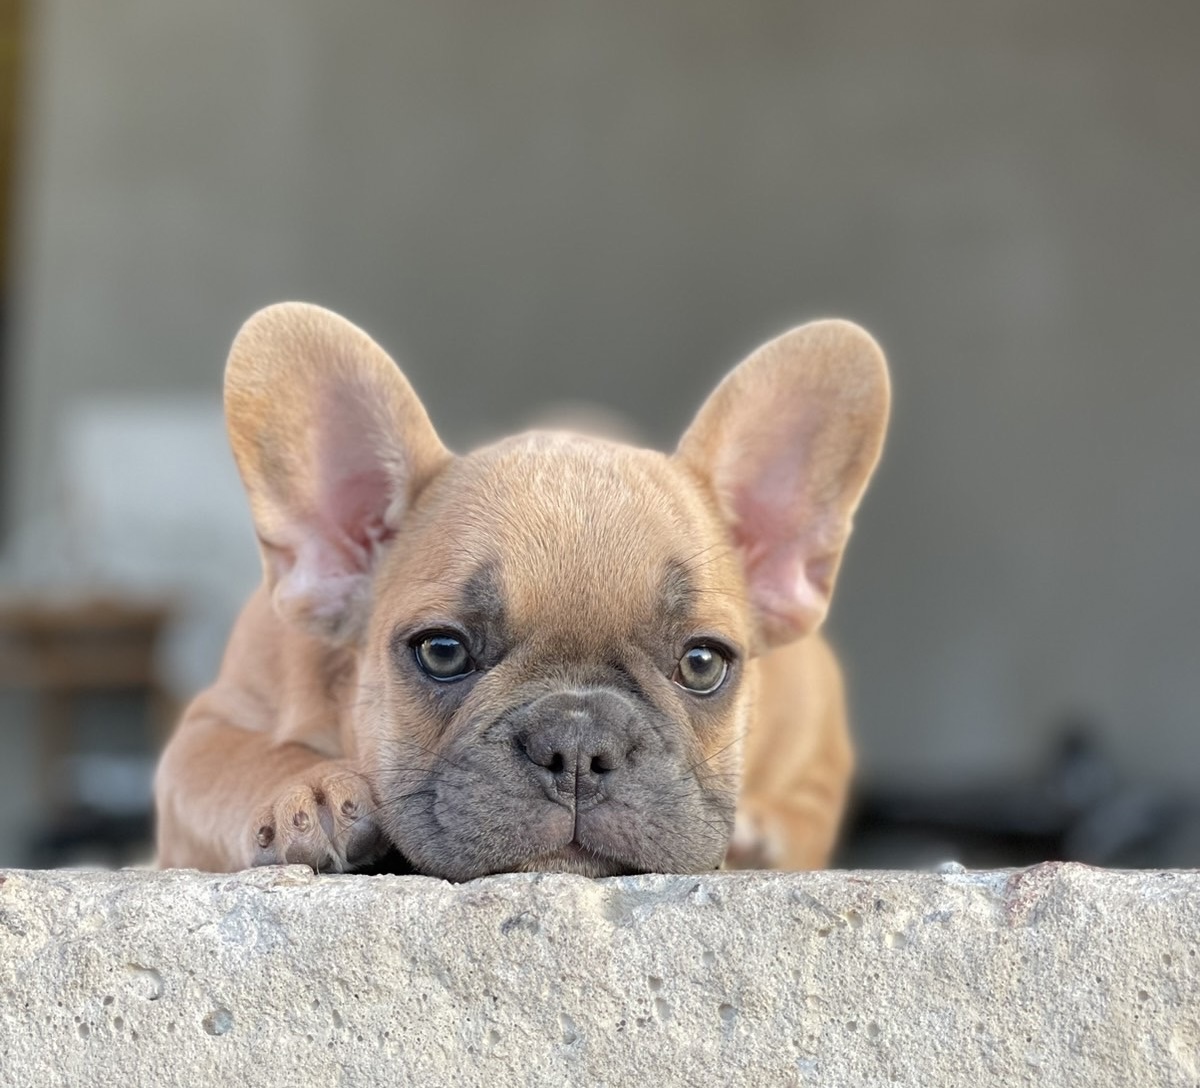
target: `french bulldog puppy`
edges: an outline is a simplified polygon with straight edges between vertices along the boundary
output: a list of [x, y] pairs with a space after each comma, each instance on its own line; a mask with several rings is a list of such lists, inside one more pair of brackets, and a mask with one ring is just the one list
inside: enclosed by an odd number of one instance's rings
[[233, 451], [248, 493], [265, 576], [237, 622], [217, 681], [192, 702], [163, 756], [156, 779], [159, 864], [222, 871], [289, 861], [336, 872], [369, 868], [397, 855], [416, 872], [459, 881], [506, 870], [559, 870], [591, 875], [710, 870], [723, 864], [807, 868], [826, 864], [836, 836], [853, 762], [838, 664], [817, 630], [826, 615], [853, 515], [881, 452], [889, 405], [887, 366], [874, 340], [851, 323], [824, 320], [793, 329], [757, 350], [719, 383], [671, 455], [567, 433], [527, 433], [459, 457], [446, 450], [404, 374], [364, 332], [326, 309], [285, 302], [251, 316], [234, 340], [225, 376], [225, 408]]

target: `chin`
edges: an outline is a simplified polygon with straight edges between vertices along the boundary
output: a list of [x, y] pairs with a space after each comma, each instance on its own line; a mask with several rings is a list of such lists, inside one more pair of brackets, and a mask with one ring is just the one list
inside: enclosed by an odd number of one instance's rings
[[513, 871], [568, 873], [592, 878], [631, 875], [648, 871], [647, 867], [603, 855], [573, 842], [550, 852], [532, 857], [512, 867]]

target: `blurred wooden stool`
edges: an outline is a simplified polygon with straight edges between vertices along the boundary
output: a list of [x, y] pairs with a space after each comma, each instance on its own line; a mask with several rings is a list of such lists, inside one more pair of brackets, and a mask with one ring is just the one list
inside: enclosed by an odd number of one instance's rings
[[159, 639], [173, 612], [169, 605], [127, 602], [108, 598], [92, 598], [70, 601], [0, 600], [0, 691], [26, 692], [35, 698], [35, 740], [38, 754], [40, 794], [47, 809], [70, 802], [62, 787], [61, 763], [72, 751], [80, 699], [97, 693], [128, 693], [141, 696], [146, 707], [150, 747], [159, 746], [172, 725], [177, 706], [160, 680], [156, 659]]

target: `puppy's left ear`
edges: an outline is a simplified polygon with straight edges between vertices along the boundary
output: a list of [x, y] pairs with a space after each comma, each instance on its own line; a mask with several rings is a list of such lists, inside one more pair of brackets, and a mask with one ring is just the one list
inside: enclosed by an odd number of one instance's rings
[[800, 326], [762, 346], [729, 374], [709, 398], [681, 440], [676, 456], [707, 482], [740, 552], [762, 649], [780, 645], [814, 631], [825, 618], [854, 513], [881, 453], [891, 397], [886, 364], [879, 346], [864, 330], [848, 322], [831, 320]]
[[371, 581], [379, 553], [395, 533], [418, 491], [453, 458], [438, 438], [419, 399], [398, 367], [366, 333], [327, 309], [300, 303], [282, 303], [261, 310], [246, 322], [233, 343], [225, 374], [225, 408], [231, 445], [248, 494], [262, 554], [266, 585], [278, 615], [332, 641], [350, 641], [361, 628], [368, 613]]

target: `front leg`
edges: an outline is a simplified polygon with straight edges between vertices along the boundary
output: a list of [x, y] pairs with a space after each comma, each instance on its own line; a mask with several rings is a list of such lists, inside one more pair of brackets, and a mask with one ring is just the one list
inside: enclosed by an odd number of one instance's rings
[[342, 872], [369, 865], [385, 853], [388, 845], [375, 820], [376, 803], [367, 780], [348, 760], [330, 758], [300, 744], [277, 742], [265, 733], [238, 728], [216, 717], [187, 717], [165, 750], [156, 779], [158, 863], [161, 867], [190, 867], [213, 871], [232, 871], [258, 865], [292, 863], [309, 864], [314, 870]]
[[376, 805], [364, 776], [343, 760], [323, 760], [285, 781], [251, 821], [256, 847], [252, 865], [305, 863], [317, 871], [347, 872], [372, 864], [386, 851], [386, 844], [375, 820]]
[[773, 868], [792, 870], [823, 868], [830, 863], [844, 811], [854, 760], [840, 667], [827, 642], [812, 637], [774, 651], [757, 662], [759, 686], [755, 720], [746, 740], [743, 788], [739, 801], [734, 834], [726, 860], [727, 868]]
[[836, 843], [844, 801], [843, 797], [831, 798], [820, 788], [813, 790], [801, 785], [786, 794], [774, 797], [744, 799], [737, 811], [734, 831], [723, 867], [730, 869], [774, 869], [793, 871], [821, 869], [828, 866]]

